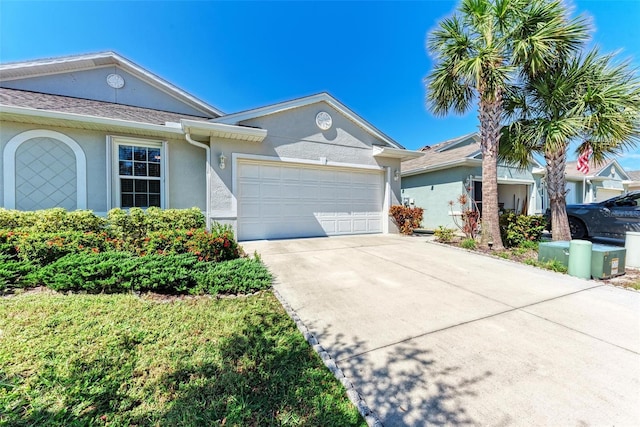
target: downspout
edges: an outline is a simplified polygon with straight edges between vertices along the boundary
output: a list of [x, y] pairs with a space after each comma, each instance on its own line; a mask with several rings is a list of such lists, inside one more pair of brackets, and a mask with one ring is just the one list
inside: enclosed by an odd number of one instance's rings
[[185, 135], [186, 140], [192, 145], [204, 149], [206, 153], [206, 207], [205, 211], [206, 219], [206, 226], [209, 231], [210, 228], [210, 181], [211, 175], [210, 152], [210, 147], [206, 144], [193, 140], [190, 136], [190, 134], [188, 131]]

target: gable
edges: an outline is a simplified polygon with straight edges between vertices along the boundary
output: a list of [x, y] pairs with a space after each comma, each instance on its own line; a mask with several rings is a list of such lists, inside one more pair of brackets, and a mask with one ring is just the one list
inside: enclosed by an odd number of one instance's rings
[[[268, 131], [268, 137], [274, 145], [282, 145], [295, 143], [299, 141], [314, 142], [365, 149], [370, 150], [373, 145], [386, 145], [384, 141], [377, 138], [356, 125], [332, 106], [324, 102], [320, 102], [300, 107], [241, 121], [239, 125], [264, 129]], [[328, 130], [321, 130], [316, 123], [316, 116], [321, 112], [326, 112], [331, 116], [332, 124]]]
[[[37, 93], [42, 93], [157, 110], [198, 117], [215, 118], [223, 114], [222, 112], [128, 60], [113, 52], [101, 52], [101, 53], [10, 63], [0, 65], [0, 87]], [[112, 78], [110, 85], [107, 78]]]
[[626, 172], [614, 161], [609, 164], [600, 170], [597, 174], [597, 176], [606, 178], [612, 181], [620, 181], [628, 178]]
[[[110, 66], [89, 70], [69, 72], [52, 75], [38, 76], [21, 79], [0, 82], [0, 87], [50, 94], [107, 102], [195, 116], [205, 116], [206, 113], [184, 103], [158, 88], [148, 83], [117, 66]], [[124, 86], [118, 90], [108, 86], [107, 77], [112, 74], [116, 74], [122, 77], [124, 81]]]
[[219, 123], [232, 124], [248, 124], [269, 116], [297, 110], [306, 106], [323, 103], [331, 107], [334, 111], [339, 113], [345, 118], [366, 132], [379, 142], [371, 145], [380, 145], [392, 148], [400, 149], [404, 149], [404, 147], [377, 129], [372, 125], [327, 93], [320, 93], [318, 94], [296, 99], [251, 110], [231, 114], [220, 117], [213, 120]]
[[477, 149], [479, 149], [479, 139], [476, 133], [472, 133], [474, 134], [467, 135], [459, 139], [457, 139], [436, 145], [437, 146], [432, 147], [432, 150], [438, 152], [443, 152], [455, 149], [460, 149], [466, 147], [472, 146]]

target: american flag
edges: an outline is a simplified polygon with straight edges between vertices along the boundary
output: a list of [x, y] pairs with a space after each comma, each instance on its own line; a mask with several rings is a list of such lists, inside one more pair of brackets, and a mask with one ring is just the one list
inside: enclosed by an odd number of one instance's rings
[[580, 156], [578, 157], [577, 162], [578, 165], [576, 169], [586, 175], [588, 173], [590, 169], [589, 164], [589, 158], [593, 151], [589, 144], [588, 146], [587, 144], [586, 148]]

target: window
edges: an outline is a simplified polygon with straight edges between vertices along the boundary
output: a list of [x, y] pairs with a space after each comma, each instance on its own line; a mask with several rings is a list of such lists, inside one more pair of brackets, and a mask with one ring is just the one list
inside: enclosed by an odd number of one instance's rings
[[141, 208], [156, 207], [164, 207], [165, 203], [164, 196], [164, 152], [163, 143], [160, 142], [113, 138], [114, 167], [116, 177], [114, 181], [116, 192], [114, 196], [117, 206], [124, 208], [137, 207]]

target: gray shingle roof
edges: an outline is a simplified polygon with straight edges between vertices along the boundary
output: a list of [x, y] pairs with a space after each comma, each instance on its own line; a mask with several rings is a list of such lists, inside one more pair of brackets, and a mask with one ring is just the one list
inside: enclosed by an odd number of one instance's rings
[[106, 118], [132, 121], [136, 122], [163, 125], [167, 122], [178, 122], [182, 119], [201, 120], [206, 122], [207, 118], [131, 106], [106, 102], [41, 93], [5, 88], [0, 88], [0, 104], [3, 105], [77, 114]]
[[[403, 173], [438, 165], [462, 160], [473, 157], [480, 149], [480, 143], [474, 142], [457, 147], [446, 149], [449, 144], [449, 141], [432, 146], [429, 148], [423, 148], [424, 156], [402, 162], [402, 169]], [[445, 149], [442, 151], [437, 151], [440, 149]], [[459, 142], [460, 140], [455, 141]]]
[[627, 171], [627, 174], [631, 180], [636, 181], [640, 181], [640, 170], [635, 170], [637, 171]]

